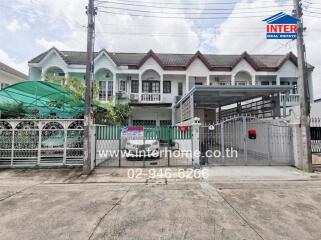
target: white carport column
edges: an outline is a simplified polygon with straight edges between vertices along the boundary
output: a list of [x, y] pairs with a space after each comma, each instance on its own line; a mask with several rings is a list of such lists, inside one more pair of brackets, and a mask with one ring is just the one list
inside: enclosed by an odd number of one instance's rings
[[278, 85], [279, 87], [280, 83], [280, 77], [278, 76], [276, 76], [276, 85]]
[[163, 84], [164, 76], [162, 73], [160, 76], [160, 100], [162, 103], [163, 99]]
[[207, 76], [206, 79], [206, 85], [209, 86], [210, 84], [210, 76]]
[[139, 84], [138, 89], [139, 87], [138, 92], [139, 102], [141, 102], [142, 87], [142, 76], [140, 73], [138, 76], [139, 82]]
[[200, 159], [201, 155], [200, 148], [200, 128], [201, 124], [199, 122], [199, 118], [193, 118], [194, 120], [191, 126], [192, 128], [192, 163], [194, 167], [199, 168], [200, 166]]

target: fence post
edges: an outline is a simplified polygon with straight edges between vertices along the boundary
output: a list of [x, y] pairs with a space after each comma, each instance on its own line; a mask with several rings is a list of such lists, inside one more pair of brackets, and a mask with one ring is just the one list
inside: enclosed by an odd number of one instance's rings
[[293, 148], [292, 147], [293, 151], [294, 164], [297, 168], [302, 170], [303, 168], [303, 166], [302, 159], [299, 158], [301, 149], [301, 133], [300, 129], [299, 124], [289, 124], [289, 125], [292, 129], [292, 134], [293, 140], [292, 138]]
[[271, 141], [270, 136], [271, 138], [270, 133], [270, 128], [268, 124], [267, 127], [267, 140], [268, 156], [268, 160], [270, 167], [272, 163], [271, 148]]
[[117, 125], [118, 139], [118, 154], [119, 168], [121, 167], [121, 156], [122, 158], [121, 154], [121, 150], [122, 136], [121, 127], [118, 127]]
[[[170, 165], [170, 158], [169, 151], [173, 150], [172, 149], [171, 145], [173, 141], [172, 136], [172, 131], [174, 127], [175, 126], [168, 126], [167, 128], [168, 130], [168, 134], [167, 132], [168, 138], [168, 148], [166, 152], [167, 154], [168, 164], [168, 168]], [[159, 139], [160, 141], [160, 138]]]
[[248, 148], [247, 150], [248, 145], [247, 142], [248, 144], [247, 131], [246, 133], [247, 127], [247, 119], [246, 117], [242, 117], [243, 130], [243, 134], [244, 148], [245, 160], [245, 164], [247, 167], [248, 157]]
[[41, 152], [42, 136], [42, 124], [43, 123], [39, 122], [39, 129], [38, 144], [38, 152], [37, 165], [40, 165], [41, 161]]
[[[63, 147], [64, 145], [63, 154], [63, 165], [66, 165], [67, 149], [68, 145], [67, 147], [67, 135], [68, 133], [66, 127], [68, 126], [64, 126], [64, 131], [63, 129], [64, 133], [64, 142]], [[90, 135], [89, 137], [91, 137]]]
[[14, 153], [14, 149], [15, 143], [14, 145], [15, 137], [15, 129], [13, 126], [12, 131], [12, 137], [11, 152], [11, 164], [9, 165], [13, 166]]
[[94, 169], [96, 166], [96, 126], [94, 125], [92, 125], [90, 126], [92, 135], [90, 137], [92, 138], [91, 141], [92, 146], [91, 147], [92, 152], [90, 153], [91, 155], [91, 170], [95, 170]]
[[221, 164], [223, 164], [224, 160], [224, 147], [225, 143], [224, 138], [224, 122], [221, 122], [220, 125], [220, 130], [221, 146]]
[[198, 120], [194, 119], [196, 120], [191, 124], [192, 130], [192, 160], [193, 166], [199, 168], [200, 166], [200, 145], [200, 127], [201, 125]]

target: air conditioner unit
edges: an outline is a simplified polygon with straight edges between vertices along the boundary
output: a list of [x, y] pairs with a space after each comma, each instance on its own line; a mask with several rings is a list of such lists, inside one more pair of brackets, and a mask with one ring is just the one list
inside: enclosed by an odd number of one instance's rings
[[130, 94], [130, 100], [133, 101], [138, 101], [139, 99], [139, 95], [137, 94]]
[[119, 99], [123, 99], [128, 97], [127, 96], [126, 92], [122, 91], [120, 91], [116, 93], [116, 94]]

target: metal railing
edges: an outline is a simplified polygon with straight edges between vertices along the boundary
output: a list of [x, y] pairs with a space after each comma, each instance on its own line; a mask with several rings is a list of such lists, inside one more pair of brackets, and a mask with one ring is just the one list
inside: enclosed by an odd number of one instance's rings
[[286, 99], [286, 94], [280, 94], [280, 105], [283, 106], [284, 102], [285, 101], [286, 101], [286, 105], [287, 107], [292, 106], [300, 105], [299, 104], [299, 94], [289, 94], [287, 98]]
[[311, 141], [311, 149], [312, 153], [321, 153], [321, 118], [317, 117], [315, 117], [310, 119], [310, 123]]
[[53, 166], [76, 165], [83, 165], [83, 133], [82, 120], [27, 120], [2, 120], [0, 123], [0, 167], [14, 167]]
[[141, 96], [141, 101], [144, 102], [160, 102], [161, 100], [161, 94], [159, 93], [142, 93]]
[[[258, 119], [251, 117], [242, 116], [229, 119], [211, 126], [202, 126], [200, 129], [200, 150], [202, 154], [202, 164], [206, 163], [210, 165], [293, 165], [292, 131], [290, 127], [285, 123], [281, 121], [274, 121]], [[206, 151], [209, 151], [222, 153], [218, 157], [212, 156], [206, 156]], [[238, 153], [230, 156], [226, 155], [226, 149], [234, 150]], [[255, 138], [250, 138], [248, 132], [255, 129]]]

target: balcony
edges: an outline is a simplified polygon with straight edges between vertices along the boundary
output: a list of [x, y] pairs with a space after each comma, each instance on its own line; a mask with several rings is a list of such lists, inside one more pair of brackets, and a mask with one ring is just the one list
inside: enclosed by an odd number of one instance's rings
[[299, 94], [289, 94], [287, 100], [286, 99], [286, 94], [280, 94], [280, 104], [282, 108], [283, 105], [285, 100], [286, 102], [286, 106], [289, 107], [295, 106], [299, 105]]
[[144, 103], [159, 103], [161, 100], [161, 94], [159, 93], [142, 93], [141, 96], [140, 101]]

